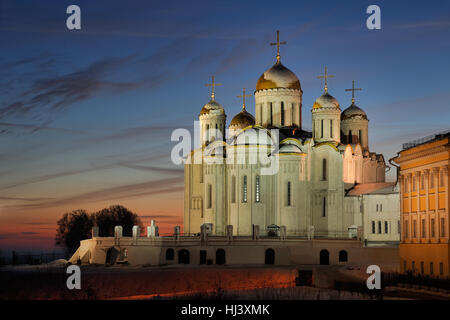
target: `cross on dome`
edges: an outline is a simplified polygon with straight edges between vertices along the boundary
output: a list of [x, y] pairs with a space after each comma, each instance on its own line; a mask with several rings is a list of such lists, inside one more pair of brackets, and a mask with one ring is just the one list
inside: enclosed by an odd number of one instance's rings
[[327, 80], [329, 78], [333, 78], [336, 76], [332, 75], [328, 75], [327, 71], [327, 67], [325, 65], [325, 68], [324, 75], [317, 76], [318, 79], [322, 79], [323, 78], [325, 83], [324, 84], [324, 92], [327, 93], [328, 93], [328, 89]]
[[352, 91], [352, 104], [356, 103], [355, 102], [355, 91], [362, 91], [362, 88], [355, 88], [355, 82], [356, 81], [352, 80], [352, 88], [350, 89], [345, 89], [345, 91]]
[[277, 32], [277, 42], [273, 43], [270, 43], [271, 46], [276, 45], [277, 47], [277, 54], [276, 59], [277, 57], [277, 63], [280, 63], [280, 46], [283, 45], [287, 44], [287, 42], [286, 41], [280, 42], [279, 35], [280, 31], [278, 29]]
[[215, 83], [215, 78], [213, 74], [212, 76], [212, 83], [208, 84], [206, 84], [206, 86], [210, 86], [212, 87], [211, 96], [211, 100], [215, 100], [215, 86], [219, 86], [223, 84], [217, 83]]
[[253, 95], [249, 94], [245, 94], [246, 90], [247, 89], [243, 88], [243, 94], [236, 97], [241, 98], [243, 98], [243, 104], [242, 108], [244, 111], [246, 106], [245, 103], [245, 97], [250, 97]]

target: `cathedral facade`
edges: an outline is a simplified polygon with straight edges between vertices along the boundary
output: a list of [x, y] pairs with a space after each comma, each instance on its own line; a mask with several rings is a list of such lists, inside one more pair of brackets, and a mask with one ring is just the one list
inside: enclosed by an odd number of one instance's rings
[[246, 110], [244, 90], [242, 110], [234, 116], [227, 128], [225, 111], [215, 97], [214, 84], [210, 101], [204, 105], [199, 114], [200, 132], [199, 147], [191, 152], [185, 162], [184, 233], [198, 233], [202, 225], [209, 224], [212, 234], [224, 235], [230, 232], [236, 236], [264, 235], [274, 232], [285, 232], [286, 236], [331, 237], [342, 237], [355, 236], [355, 212], [346, 212], [344, 203], [347, 194], [355, 185], [384, 183], [386, 167], [384, 157], [369, 150], [368, 118], [366, 113], [355, 104], [354, 94], [350, 106], [342, 111], [340, 104], [328, 91], [327, 82], [328, 75], [325, 70], [325, 92], [316, 99], [311, 108], [312, 118], [312, 132], [302, 129], [303, 91], [298, 77], [281, 63], [279, 48], [281, 42], [277, 41], [278, 51], [276, 63], [261, 75], [257, 81], [254, 93], [255, 105], [255, 116]]

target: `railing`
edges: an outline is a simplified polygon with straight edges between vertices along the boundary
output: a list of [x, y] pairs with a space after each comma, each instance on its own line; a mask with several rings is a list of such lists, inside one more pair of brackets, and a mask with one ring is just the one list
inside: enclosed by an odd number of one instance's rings
[[441, 139], [450, 134], [450, 130], [447, 130], [436, 134], [435, 134], [423, 137], [409, 142], [405, 143], [402, 145], [402, 149], [404, 150], [417, 146], [436, 139]]

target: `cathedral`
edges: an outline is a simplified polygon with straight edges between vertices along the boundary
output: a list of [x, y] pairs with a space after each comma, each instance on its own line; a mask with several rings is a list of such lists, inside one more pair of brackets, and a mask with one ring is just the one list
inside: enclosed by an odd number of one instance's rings
[[354, 92], [359, 89], [352, 86], [352, 104], [342, 111], [340, 104], [329, 92], [327, 84], [328, 75], [326, 67], [323, 77], [325, 85], [323, 94], [315, 100], [310, 109], [312, 116], [312, 132], [302, 129], [303, 92], [299, 78], [281, 62], [280, 49], [279, 33], [277, 33], [277, 51], [276, 62], [258, 78], [254, 92], [255, 106], [254, 116], [247, 109], [245, 103], [246, 94], [244, 88], [242, 110], [233, 117], [227, 128], [225, 110], [216, 99], [214, 89], [216, 85], [213, 77], [211, 100], [200, 109], [199, 120], [200, 130], [199, 147], [192, 151], [185, 161], [184, 233], [198, 234], [203, 224], [209, 226], [213, 235], [225, 235], [230, 228], [235, 236], [265, 235], [282, 230], [288, 236], [345, 237], [362, 224], [356, 216], [359, 210], [349, 210], [355, 200], [350, 200], [349, 192], [358, 185], [385, 186], [386, 165], [383, 155], [369, 151], [368, 115], [355, 104]]

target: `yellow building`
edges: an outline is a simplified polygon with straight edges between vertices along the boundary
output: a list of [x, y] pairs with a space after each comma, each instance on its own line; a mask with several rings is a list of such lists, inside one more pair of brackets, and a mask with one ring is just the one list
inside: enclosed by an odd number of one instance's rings
[[449, 277], [450, 252], [449, 239], [449, 177], [448, 170], [449, 166], [450, 146], [449, 142], [450, 131], [404, 144], [403, 148], [393, 160], [399, 165], [399, 180], [401, 188], [400, 200], [402, 231], [399, 253], [402, 272], [412, 271], [416, 273], [440, 277]]

